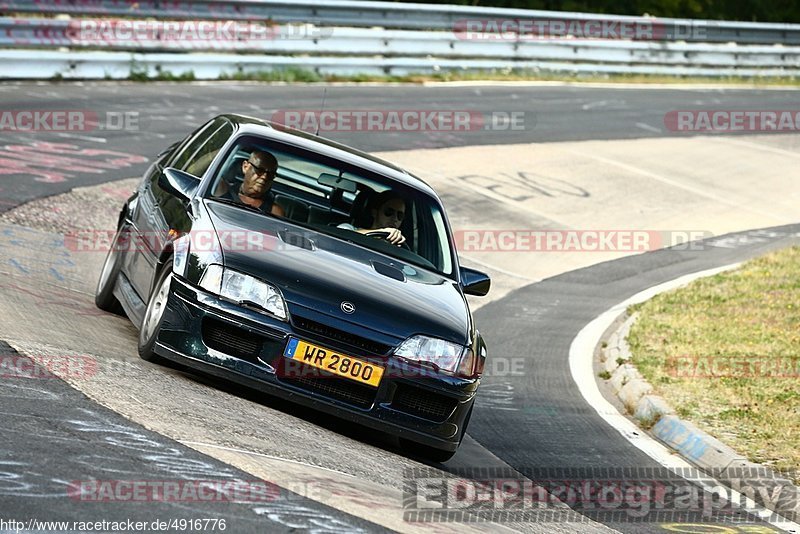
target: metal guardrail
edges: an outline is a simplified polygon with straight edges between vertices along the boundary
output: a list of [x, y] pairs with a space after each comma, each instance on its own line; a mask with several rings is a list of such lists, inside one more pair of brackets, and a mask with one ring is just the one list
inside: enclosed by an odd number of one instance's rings
[[[158, 0], [67, 0], [0, 0], [0, 11], [33, 9], [81, 15], [52, 18], [0, 18], [0, 67], [0, 78], [30, 79], [55, 78], [127, 78], [134, 73], [153, 77], [168, 71], [176, 76], [191, 72], [196, 79], [214, 79], [220, 76], [293, 67], [316, 71], [319, 75], [397, 75], [437, 73], [443, 71], [518, 70], [605, 74], [651, 74], [709, 76], [798, 76], [800, 72], [800, 25], [689, 21], [678, 21], [671, 29], [652, 19], [488, 8], [332, 0], [325, 6], [306, 0], [291, 3], [273, 0], [170, 1], [161, 6]], [[463, 21], [475, 16], [476, 20], [511, 20], [524, 16], [549, 17], [547, 21], [626, 21], [658, 29], [649, 39], [579, 39], [515, 33], [496, 34], [487, 40], [464, 31]], [[168, 25], [194, 29], [220, 23], [235, 30], [225, 38], [186, 38], [185, 33], [170, 33]], [[718, 29], [717, 37], [737, 35], [740, 42], [723, 44], [710, 39], [698, 41], [702, 30]], [[780, 37], [780, 43], [756, 44], [769, 35]], [[691, 38], [675, 39], [674, 29], [691, 32]], [[115, 15], [116, 19], [91, 19], [88, 14]], [[304, 20], [303, 24], [279, 24], [279, 20]], [[191, 16], [195, 18], [172, 22], [167, 18]], [[138, 25], [139, 31], [120, 32]], [[408, 27], [438, 30], [399, 29]], [[155, 19], [142, 18], [159, 14]]]
[[[95, 21], [40, 19], [14, 19], [0, 18], [0, 46], [22, 48], [44, 48], [97, 49], [138, 52], [197, 52], [220, 51], [276, 55], [353, 56], [395, 58], [436, 58], [442, 65], [467, 60], [497, 60], [496, 68], [506, 68], [510, 65], [521, 69], [526, 62], [611, 65], [679, 67], [766, 68], [800, 69], [800, 47], [770, 46], [735, 46], [703, 43], [568, 39], [516, 40], [483, 41], [459, 38], [452, 32], [432, 32], [353, 28], [319, 28], [311, 26], [260, 26], [266, 33], [243, 33], [246, 39], [174, 39], [181, 34], [152, 32], [153, 26], [146, 26], [142, 32], [124, 32], [132, 35], [126, 39], [107, 39], [102, 32], [96, 31]], [[163, 31], [163, 25], [159, 24], [155, 28]], [[81, 31], [85, 25], [92, 31]]]
[[733, 42], [741, 44], [769, 44], [800, 45], [800, 24], [761, 23], [680, 19], [659, 19], [639, 17], [515, 9], [345, 0], [328, 0], [324, 3], [314, 0], [176, 0], [172, 1], [150, 0], [0, 0], [0, 14], [21, 13], [54, 14], [69, 14], [75, 16], [117, 16], [164, 19], [271, 20], [278, 23], [298, 22], [329, 26], [374, 27], [421, 30], [451, 30], [465, 20], [496, 20], [545, 21], [551, 20], [570, 21], [601, 21], [608, 20], [657, 24], [663, 29], [663, 40], [682, 40], [690, 42]]
[[625, 63], [568, 62], [555, 60], [437, 59], [418, 57], [375, 58], [348, 56], [327, 57], [317, 56], [277, 56], [197, 53], [165, 54], [159, 53], [137, 54], [118, 52], [73, 52], [10, 50], [0, 55], [0, 73], [14, 73], [10, 77], [16, 79], [127, 79], [134, 73], [154, 78], [167, 73], [178, 75], [191, 72], [195, 79], [202, 80], [290, 68], [301, 68], [323, 75], [353, 76], [358, 75], [388, 75], [433, 74], [445, 71], [479, 71], [523, 69], [534, 72], [554, 72], [584, 74], [638, 74], [684, 76], [800, 76], [800, 68], [788, 69], [784, 67], [713, 67], [685, 65], [632, 65]]

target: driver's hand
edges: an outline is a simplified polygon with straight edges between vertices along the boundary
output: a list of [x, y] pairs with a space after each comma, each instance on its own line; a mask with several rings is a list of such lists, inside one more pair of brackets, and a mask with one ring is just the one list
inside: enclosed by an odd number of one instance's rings
[[400, 245], [406, 241], [405, 237], [402, 234], [399, 229], [387, 227], [379, 230], [389, 233], [385, 240], [394, 245]]

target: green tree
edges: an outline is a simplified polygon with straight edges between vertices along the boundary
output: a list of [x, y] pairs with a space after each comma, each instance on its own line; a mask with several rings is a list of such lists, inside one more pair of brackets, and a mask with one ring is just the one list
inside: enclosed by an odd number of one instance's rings
[[399, 0], [404, 2], [411, 1], [418, 3], [464, 5], [545, 10], [627, 15], [642, 15], [646, 14], [659, 17], [685, 18], [742, 21], [799, 23], [800, 19], [800, 3], [796, 0], [571, 0], [450, 0], [445, 2], [434, 0]]

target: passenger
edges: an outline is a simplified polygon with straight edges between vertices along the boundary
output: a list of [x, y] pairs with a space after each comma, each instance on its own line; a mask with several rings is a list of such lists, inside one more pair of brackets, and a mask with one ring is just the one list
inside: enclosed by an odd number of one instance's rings
[[215, 196], [231, 200], [254, 207], [265, 213], [285, 217], [285, 210], [274, 202], [274, 193], [270, 190], [276, 175], [278, 166], [277, 159], [271, 154], [265, 151], [255, 150], [250, 155], [248, 159], [242, 162], [242, 168], [244, 179], [238, 190], [233, 190], [221, 179], [215, 191]]
[[364, 228], [357, 228], [354, 224], [342, 223], [337, 227], [353, 230], [363, 234], [378, 231], [382, 231], [388, 234], [385, 238], [389, 243], [399, 246], [407, 240], [399, 229], [405, 216], [406, 210], [405, 201], [390, 189], [371, 198], [365, 211], [371, 216], [371, 223]]

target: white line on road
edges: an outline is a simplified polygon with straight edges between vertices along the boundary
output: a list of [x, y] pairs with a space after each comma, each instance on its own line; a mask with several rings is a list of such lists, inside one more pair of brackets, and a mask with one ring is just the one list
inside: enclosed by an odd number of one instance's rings
[[634, 124], [641, 129], [648, 131], [649, 131], [656, 133], [661, 133], [660, 129], [641, 122], [638, 122]]
[[518, 278], [531, 282], [540, 282], [541, 279], [532, 278], [510, 271], [497, 267], [494, 265], [487, 262], [482, 261], [470, 256], [466, 256], [463, 254], [459, 254], [459, 258], [464, 258], [468, 260], [468, 262], [473, 262], [487, 268], [492, 269], [500, 273], [510, 276]]
[[75, 134], [61, 133], [56, 134], [63, 138], [76, 139], [94, 142], [99, 143], [107, 143], [107, 139], [99, 137], [89, 136]]
[[603, 107], [608, 105], [608, 101], [602, 100], [603, 101], [598, 101], [592, 102], [585, 104], [582, 105], [582, 110], [589, 110], [598, 107]]
[[800, 153], [776, 147], [768, 146], [753, 142], [740, 139], [734, 139], [730, 137], [714, 137], [709, 140], [743, 146], [777, 154], [794, 158], [800, 158]]
[[603, 163], [620, 168], [629, 172], [642, 175], [672, 186], [678, 188], [688, 191], [695, 194], [738, 209], [743, 211], [747, 211], [778, 221], [784, 225], [785, 219], [776, 215], [775, 213], [752, 208], [748, 203], [729, 200], [696, 187], [691, 186], [655, 173], [632, 165], [594, 154], [575, 150], [567, 149], [566, 151], [580, 157], [590, 158]]

